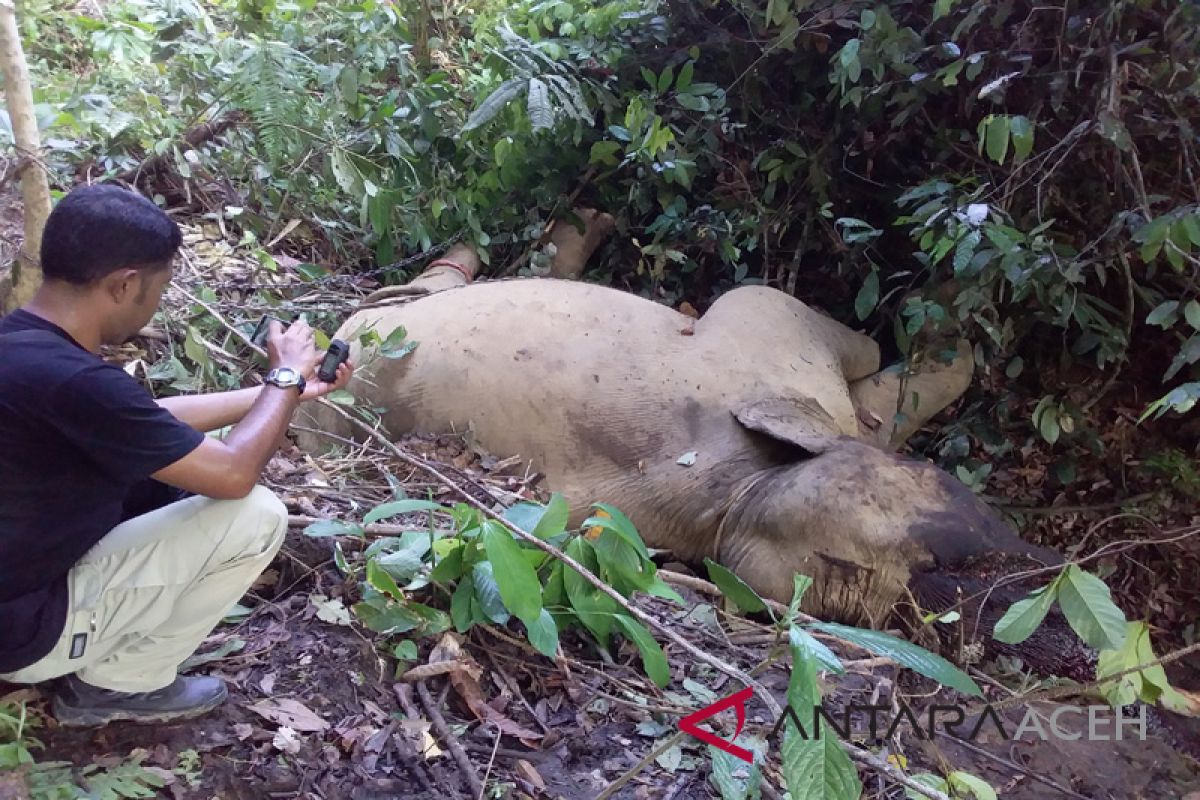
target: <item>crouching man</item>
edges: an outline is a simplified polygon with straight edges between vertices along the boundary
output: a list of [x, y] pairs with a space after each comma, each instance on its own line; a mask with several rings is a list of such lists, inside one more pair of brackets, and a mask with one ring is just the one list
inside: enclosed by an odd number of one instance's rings
[[[228, 693], [219, 678], [180, 676], [177, 670], [243, 595], [280, 549], [288, 525], [284, 504], [257, 481], [300, 404], [346, 385], [354, 367], [343, 363], [333, 384], [314, 377], [319, 358], [312, 329], [300, 321], [285, 330], [275, 322], [268, 338], [270, 369], [261, 388], [155, 400], [137, 380], [99, 357], [100, 346], [124, 343], [152, 319], [172, 274], [172, 261], [182, 241], [178, 226], [149, 200], [115, 186], [77, 188], [58, 204], [47, 221], [41, 253], [44, 283], [33, 300], [0, 321], [0, 680], [33, 684], [59, 679], [52, 710], [63, 725], [102, 725], [117, 719], [153, 722], [196, 716], [217, 707]], [[204, 434], [233, 424], [224, 440]]]

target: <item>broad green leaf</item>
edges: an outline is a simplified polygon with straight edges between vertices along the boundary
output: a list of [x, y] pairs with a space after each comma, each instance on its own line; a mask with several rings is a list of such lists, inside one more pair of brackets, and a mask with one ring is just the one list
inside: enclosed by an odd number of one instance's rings
[[[799, 800], [835, 798], [849, 800], [860, 797], [862, 790], [857, 771], [837, 736], [826, 730], [816, 739], [816, 731], [807, 731], [807, 737], [797, 728], [795, 720], [789, 715], [784, 722], [784, 735], [780, 753], [784, 782], [791, 797]], [[810, 724], [813, 709], [821, 704], [820, 688], [817, 684], [815, 662], [801, 648], [792, 647], [793, 664], [787, 691], [787, 704], [803, 724]]]
[[1146, 323], [1152, 325], [1156, 325], [1166, 330], [1177, 321], [1177, 311], [1180, 305], [1179, 301], [1173, 300], [1164, 302], [1154, 308], [1146, 318]]
[[390, 602], [382, 598], [383, 602], [361, 602], [352, 606], [355, 614], [367, 628], [378, 633], [387, 634], [405, 633], [416, 629], [421, 623], [421, 619], [404, 605], [400, 603]]
[[503, 110], [506, 105], [526, 88], [527, 81], [521, 78], [514, 78], [505, 81], [470, 115], [461, 132], [466, 133], [488, 123]]
[[952, 771], [947, 778], [947, 783], [955, 790], [956, 794], [961, 795], [968, 792], [978, 800], [998, 800], [996, 790], [983, 780], [969, 773], [958, 771]]
[[[457, 580], [464, 574], [464, 555], [465, 547], [460, 541], [451, 540], [457, 545], [440, 557], [430, 574], [430, 580], [439, 583], [444, 583]], [[435, 552], [439, 549], [435, 547]]]
[[865, 320], [874, 310], [879, 300], [879, 276], [877, 270], [872, 270], [866, 278], [856, 297], [855, 304], [856, 317], [860, 320]]
[[403, 640], [396, 645], [393, 650], [393, 656], [398, 659], [408, 661], [415, 660], [419, 655], [417, 644], [412, 640]]
[[812, 623], [804, 627], [825, 632], [880, 655], [890, 658], [899, 664], [960, 692], [978, 697], [983, 695], [975, 681], [945, 659], [914, 644], [882, 632], [865, 630], [833, 623]]
[[368, 561], [366, 569], [366, 579], [371, 586], [398, 601], [406, 600], [404, 594], [390, 573], [379, 564], [377, 560], [372, 559]]
[[474, 584], [470, 576], [465, 576], [459, 582], [451, 599], [451, 615], [456, 631], [463, 633], [467, 631], [474, 622], [471, 611], [471, 606], [474, 594]]
[[1026, 116], [1014, 116], [1009, 119], [1014, 154], [1016, 162], [1021, 162], [1031, 154], [1034, 144], [1034, 127]]
[[677, 92], [685, 92], [692, 84], [694, 73], [694, 61], [687, 61], [681, 69], [675, 88]]
[[384, 519], [406, 513], [421, 511], [445, 510], [443, 506], [438, 503], [432, 501], [409, 498], [381, 504], [366, 514], [363, 521], [364, 525], [368, 525]]
[[1040, 625], [1052, 606], [1057, 594], [1057, 580], [1038, 594], [1028, 597], [1013, 604], [995, 625], [993, 635], [996, 640], [1009, 644], [1018, 644], [1028, 638]]
[[358, 96], [359, 79], [357, 66], [349, 65], [345, 65], [342, 69], [339, 75], [339, 88], [343, 98], [348, 104], [356, 103]]
[[987, 124], [986, 141], [986, 149], [989, 156], [999, 164], [1003, 164], [1008, 151], [1010, 135], [1010, 118], [1005, 115], [997, 115], [991, 117]]
[[334, 536], [364, 536], [364, 531], [359, 525], [341, 520], [327, 519], [329, 520], [320, 520], [310, 524], [304, 530], [305, 535], [316, 538]]
[[732, 602], [743, 611], [750, 613], [768, 611], [768, 607], [762, 598], [749, 586], [730, 570], [706, 557], [704, 561], [710, 580], [720, 588], [724, 597]]
[[616, 614], [615, 619], [622, 631], [637, 647], [641, 655], [644, 668], [647, 674], [660, 688], [666, 686], [670, 679], [669, 669], [665, 654], [659, 644], [641, 623], [623, 614]]
[[[910, 776], [913, 781], [925, 787], [945, 793], [949, 791], [946, 781], [939, 776], [928, 773], [921, 773]], [[905, 788], [905, 794], [906, 800], [926, 800], [926, 795], [921, 794], [910, 788]]]
[[1187, 321], [1195, 330], [1200, 331], [1200, 303], [1195, 300], [1190, 300], [1184, 308], [1184, 316]]
[[475, 598], [482, 613], [491, 621], [497, 624], [505, 624], [510, 619], [510, 615], [502, 599], [497, 582], [495, 578], [493, 564], [489, 561], [484, 561], [474, 565], [471, 575], [471, 580], [474, 586]]
[[[607, 646], [613, 623], [613, 616], [619, 608], [614, 600], [594, 587], [573, 569], [564, 566], [563, 573], [564, 587], [573, 612], [580, 620], [597, 638], [603, 646]], [[565, 552], [594, 574], [599, 569], [595, 552], [590, 542], [582, 537], [575, 537], [568, 544]]]
[[548, 539], [564, 531], [567, 524], [570, 512], [569, 505], [562, 494], [556, 492], [552, 496], [536, 525], [530, 532], [535, 536], [541, 539]]
[[1200, 215], [1194, 213], [1182, 217], [1181, 224], [1191, 244], [1196, 246], [1200, 246]]
[[649, 589], [655, 576], [645, 565], [652, 566], [652, 562], [644, 561], [631, 545], [611, 530], [603, 530], [598, 538], [594, 540], [593, 545], [602, 570], [608, 582], [625, 596], [636, 590], [645, 591]]
[[551, 614], [544, 607], [540, 612], [538, 619], [531, 625], [526, 625], [529, 642], [540, 652], [550, 658], [554, 658], [557, 651], [559, 640], [558, 628]]
[[658, 81], [657, 88], [658, 94], [664, 94], [670, 89], [674, 79], [674, 66], [668, 65], [660, 75]]
[[815, 659], [825, 669], [838, 674], [844, 674], [845, 670], [839, 659], [826, 645], [798, 626], [792, 625], [789, 630], [789, 640], [792, 648], [801, 650], [806, 658]]
[[498, 585], [501, 597], [507, 609], [528, 625], [538, 621], [542, 608], [541, 595], [542, 587], [533, 568], [523, 556], [520, 545], [514, 540], [508, 530], [492, 519], [484, 523], [483, 540], [488, 559], [492, 564], [494, 576]]
[[1109, 588], [1102, 580], [1072, 564], [1066, 571], [1058, 592], [1059, 604], [1070, 625], [1085, 642], [1098, 650], [1119, 649], [1125, 640], [1126, 620], [1124, 614], [1112, 601]]
[[631, 521], [620, 511], [611, 505], [601, 503], [593, 506], [604, 514], [597, 514], [585, 520], [581, 527], [585, 529], [593, 527], [610, 530], [622, 537], [645, 559], [650, 559], [649, 553], [642, 538]]

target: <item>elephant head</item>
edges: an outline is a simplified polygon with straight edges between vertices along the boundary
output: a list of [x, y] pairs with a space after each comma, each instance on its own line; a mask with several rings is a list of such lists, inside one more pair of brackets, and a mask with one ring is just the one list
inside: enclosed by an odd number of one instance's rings
[[993, 558], [1026, 559], [1030, 565], [1062, 563], [1059, 555], [1020, 540], [1015, 531], [960, 482], [931, 463], [885, 451], [881, 447], [832, 432], [831, 420], [821, 407], [809, 399], [775, 399], [738, 410], [734, 415], [746, 428], [799, 449], [801, 458], [770, 468], [747, 483], [729, 505], [715, 543], [719, 559], [763, 595], [786, 600], [792, 592], [794, 572], [807, 575], [815, 581], [805, 597], [804, 609], [818, 617], [858, 624], [882, 625], [900, 604], [939, 599], [926, 591], [942, 584], [925, 580], [926, 575], [948, 574], [963, 565]]

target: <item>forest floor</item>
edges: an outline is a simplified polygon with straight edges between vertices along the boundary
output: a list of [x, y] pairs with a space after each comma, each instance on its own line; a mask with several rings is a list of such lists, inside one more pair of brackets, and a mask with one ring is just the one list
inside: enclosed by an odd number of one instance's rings
[[[315, 518], [346, 518], [387, 493], [379, 466], [388, 456], [364, 448], [359, 462], [314, 456], [287, 447], [268, 466], [264, 481], [285, 499], [295, 523], [283, 551], [229, 620], [215, 631], [186, 669], [220, 675], [232, 690], [225, 706], [198, 720], [158, 727], [116, 723], [100, 730], [63, 730], [48, 718], [32, 733], [45, 744], [37, 759], [103, 766], [134, 758], [164, 782], [159, 796], [181, 798], [474, 798], [473, 779], [485, 785], [484, 797], [575, 798], [706, 798], [719, 796], [709, 780], [709, 748], [690, 736], [677, 736], [681, 717], [741, 688], [665, 643], [673, 681], [662, 691], [645, 679], [636, 649], [609, 656], [575, 633], [564, 634], [561, 659], [546, 659], [501, 626], [476, 626], [465, 637], [451, 632], [424, 642], [404, 672], [346, 612], [358, 589], [334, 565], [333, 539], [308, 537], [302, 530]], [[1086, 550], [1127, 539], [1142, 542], [1113, 560], [1109, 581], [1119, 604], [1173, 635], [1160, 648], [1186, 643], [1200, 618], [1200, 550], [1196, 536], [1177, 535], [1200, 527], [1196, 501], [1164, 477], [1131, 468], [1147, 449], [1132, 401], [1122, 404], [1119, 386], [1112, 401], [1094, 412], [1110, 456], [1088, 465], [1069, 491], [1052, 489], [1053, 454], [1044, 448], [1020, 447], [996, 465], [987, 487], [1005, 504], [1025, 507], [1018, 518], [1026, 537], [1055, 546], [1084, 541]], [[1005, 798], [1200, 798], [1200, 730], [1193, 719], [1154, 712], [1146, 741], [1007, 741], [989, 724], [971, 742], [940, 735], [930, 740], [908, 726], [870, 746], [907, 772], [963, 770], [984, 778]], [[684, 608], [641, 596], [637, 602], [702, 648], [748, 670], [762, 664], [760, 681], [782, 702], [788, 678], [787, 659], [771, 659], [774, 635], [765, 624], [728, 614], [701, 581], [684, 579], [676, 585], [688, 604]], [[848, 666], [848, 674], [825, 679], [826, 704], [954, 701], [963, 699], [881, 659], [831, 644]], [[535, 493], [522, 476], [454, 435], [407, 437], [402, 447], [513, 497]], [[212, 286], [215, 271], [236, 282], [259, 269], [208, 227], [189, 236], [190, 279]], [[1035, 688], [1003, 665], [980, 664], [971, 669], [992, 703]], [[388, 468], [413, 497], [430, 492], [453, 501], [453, 489], [394, 462]], [[124, 364], [156, 362], [164, 343], [151, 335], [108, 354]], [[1200, 697], [1200, 663], [1183, 660], [1168, 669], [1175, 687]], [[877, 775], [862, 773], [867, 798], [900, 798], [904, 790]], [[777, 737], [770, 739], [765, 797], [781, 797]], [[0, 695], [45, 710], [41, 687], [8, 687]], [[758, 700], [749, 705], [748, 729], [764, 737], [770, 720]], [[1003, 712], [1011, 736], [1027, 706], [1018, 704]], [[15, 783], [0, 777], [0, 798], [22, 796]], [[666, 569], [688, 575], [689, 566], [670, 562]], [[670, 744], [638, 771], [635, 765]], [[1074, 714], [1059, 724], [1078, 728]]]

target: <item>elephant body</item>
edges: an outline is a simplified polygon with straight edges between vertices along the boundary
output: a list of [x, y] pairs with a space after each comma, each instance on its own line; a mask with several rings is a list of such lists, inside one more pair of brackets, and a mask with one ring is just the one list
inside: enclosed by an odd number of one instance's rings
[[[335, 334], [350, 343], [359, 373], [348, 389], [373, 406], [384, 408], [383, 421], [388, 433], [470, 431], [476, 442], [498, 456], [518, 455], [570, 502], [572, 525], [581, 522], [595, 502], [611, 503], [630, 517], [650, 547], [668, 549], [685, 561], [714, 557], [764, 595], [787, 601], [796, 571], [815, 578], [804, 610], [840, 621], [879, 623], [902, 598], [913, 574], [991, 551], [1034, 552], [958, 482], [926, 462], [903, 458], [880, 446], [869, 425], [887, 413], [888, 379], [880, 376], [877, 344], [775, 289], [743, 286], [725, 294], [698, 320], [627, 292], [575, 281], [539, 278], [477, 283], [428, 294], [401, 305], [360, 309]], [[959, 365], [929, 369], [940, 390], [930, 392], [910, 426], [926, 419], [963, 391], [970, 373]], [[363, 358], [359, 336], [373, 329], [383, 339], [401, 325], [418, 348], [403, 359]], [[317, 427], [351, 436], [347, 423], [325, 408], [312, 411]], [[432, 275], [438, 289], [466, 281]]]

